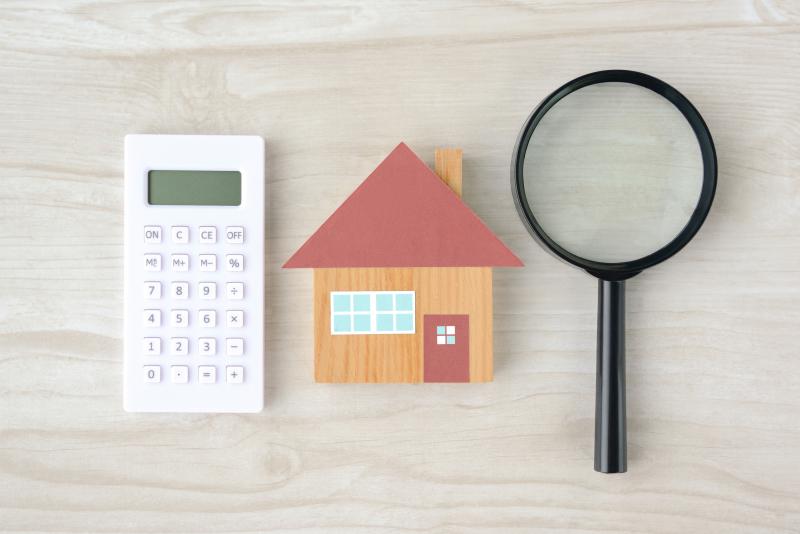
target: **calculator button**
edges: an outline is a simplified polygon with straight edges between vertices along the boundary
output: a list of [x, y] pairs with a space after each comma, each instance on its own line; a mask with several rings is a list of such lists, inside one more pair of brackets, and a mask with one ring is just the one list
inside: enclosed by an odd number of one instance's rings
[[200, 327], [206, 327], [210, 328], [216, 326], [216, 311], [212, 310], [198, 310], [198, 319]]
[[189, 267], [189, 256], [186, 254], [171, 254], [171, 267], [173, 271], [179, 272], [183, 272], [188, 271]]
[[200, 267], [200, 271], [211, 272], [216, 271], [216, 254], [200, 254], [199, 257]]
[[241, 356], [243, 353], [243, 339], [239, 338], [226, 338], [226, 356]]
[[210, 226], [200, 226], [199, 229], [200, 243], [212, 244], [216, 243], [216, 227]]
[[212, 384], [216, 382], [216, 368], [213, 366], [198, 366], [198, 373], [199, 377], [198, 379], [199, 383], [204, 384]]
[[161, 283], [157, 281], [144, 282], [144, 299], [161, 299], [162, 288]]
[[187, 327], [189, 322], [189, 314], [188, 310], [170, 310], [170, 320], [171, 326], [181, 328]]
[[243, 270], [244, 264], [244, 260], [243, 255], [235, 254], [227, 254], [226, 257], [226, 270], [232, 272], [239, 272]]
[[212, 356], [216, 354], [216, 338], [198, 338], [198, 350], [200, 355], [207, 356]]
[[244, 368], [240, 366], [227, 366], [226, 369], [226, 379], [227, 383], [232, 384], [239, 384], [243, 383]]
[[144, 382], [149, 383], [156, 383], [160, 382], [161, 378], [161, 370], [160, 366], [154, 365], [149, 365], [147, 366], [143, 366], [143, 374]]
[[239, 244], [243, 243], [244, 237], [244, 231], [243, 227], [239, 226], [230, 226], [226, 228], [226, 242], [233, 244]]
[[187, 299], [189, 291], [189, 286], [188, 282], [171, 282], [171, 296], [175, 299]]
[[226, 310], [226, 323], [227, 327], [232, 328], [241, 328], [244, 322], [243, 318], [244, 316], [244, 312], [240, 310]]
[[186, 226], [172, 226], [171, 229], [171, 235], [173, 243], [185, 244], [189, 242], [189, 228]]
[[144, 242], [147, 244], [156, 244], [161, 243], [162, 239], [161, 228], [160, 226], [144, 226]]
[[187, 366], [171, 366], [171, 381], [174, 383], [181, 383], [183, 384], [188, 383], [188, 374], [189, 370]]
[[144, 310], [143, 315], [143, 327], [160, 327], [161, 323], [161, 310], [154, 310]]
[[240, 282], [230, 282], [226, 284], [226, 295], [228, 299], [235, 300], [241, 300], [243, 297], [243, 288], [244, 284]]
[[178, 356], [184, 356], [188, 354], [189, 344], [188, 338], [170, 338], [170, 354]]
[[198, 285], [198, 294], [201, 299], [216, 299], [216, 282], [199, 282]]
[[161, 258], [160, 254], [144, 254], [144, 267], [146, 271], [155, 272], [161, 271]]
[[143, 339], [143, 351], [145, 355], [152, 356], [157, 356], [161, 354], [161, 339], [156, 337], [147, 337]]

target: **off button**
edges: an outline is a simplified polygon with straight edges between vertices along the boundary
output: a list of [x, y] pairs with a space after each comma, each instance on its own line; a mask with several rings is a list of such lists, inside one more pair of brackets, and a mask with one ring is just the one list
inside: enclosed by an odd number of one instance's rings
[[226, 228], [226, 242], [228, 243], [239, 244], [243, 243], [244, 237], [244, 231], [243, 227], [239, 226], [231, 226]]

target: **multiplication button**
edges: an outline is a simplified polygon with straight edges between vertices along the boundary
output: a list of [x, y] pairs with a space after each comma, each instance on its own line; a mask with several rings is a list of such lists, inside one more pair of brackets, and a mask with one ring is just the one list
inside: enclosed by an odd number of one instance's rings
[[244, 326], [244, 312], [241, 310], [226, 310], [226, 326], [229, 328], [240, 328]]

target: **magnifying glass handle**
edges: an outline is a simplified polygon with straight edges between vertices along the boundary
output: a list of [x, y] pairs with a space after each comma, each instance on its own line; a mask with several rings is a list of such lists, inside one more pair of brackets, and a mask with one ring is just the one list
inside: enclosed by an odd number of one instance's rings
[[625, 359], [625, 281], [610, 281], [600, 279], [598, 289], [598, 325], [595, 436], [594, 470], [604, 473], [622, 473], [627, 470], [626, 445]]

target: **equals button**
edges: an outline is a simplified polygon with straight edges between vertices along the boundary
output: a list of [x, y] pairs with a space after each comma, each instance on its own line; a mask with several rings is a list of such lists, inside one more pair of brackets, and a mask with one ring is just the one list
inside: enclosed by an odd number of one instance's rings
[[198, 370], [199, 380], [200, 384], [212, 384], [216, 382], [216, 368], [213, 366], [199, 366]]

